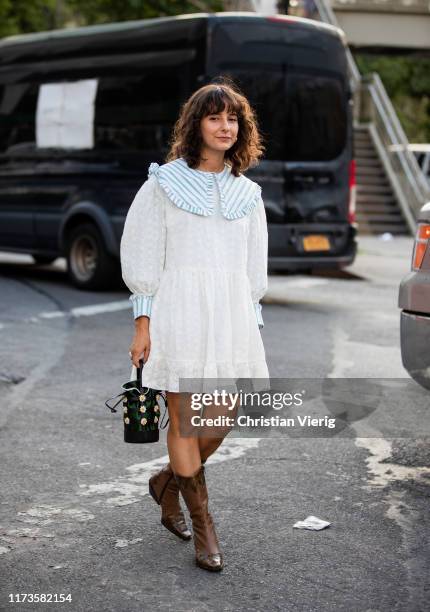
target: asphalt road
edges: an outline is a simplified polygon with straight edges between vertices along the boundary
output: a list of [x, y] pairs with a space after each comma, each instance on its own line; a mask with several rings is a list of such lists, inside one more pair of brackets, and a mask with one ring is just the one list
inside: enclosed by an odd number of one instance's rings
[[[194, 567], [192, 543], [179, 542], [159, 524], [159, 509], [147, 494], [148, 475], [165, 461], [164, 431], [160, 443], [146, 446], [123, 444], [121, 414], [110, 414], [103, 401], [118, 392], [131, 371], [127, 352], [133, 329], [127, 291], [83, 294], [67, 284], [62, 260], [51, 266], [32, 266], [29, 258], [0, 254], [0, 414], [2, 499], [0, 509], [0, 610], [70, 610], [78, 612], [187, 611], [304, 611], [387, 612], [428, 610], [430, 569], [428, 497], [430, 488], [429, 395], [408, 379], [402, 367], [399, 348], [398, 283], [409, 267], [412, 239], [361, 239], [358, 261], [343, 274], [272, 276], [263, 312], [265, 326], [262, 331], [271, 378], [385, 380], [390, 403], [381, 402], [364, 418], [353, 418], [340, 436], [230, 437], [206, 466], [211, 505], [227, 566], [216, 576]], [[71, 603], [11, 603], [10, 593], [71, 594]], [[332, 523], [320, 532], [294, 529], [292, 524], [312, 514]]]

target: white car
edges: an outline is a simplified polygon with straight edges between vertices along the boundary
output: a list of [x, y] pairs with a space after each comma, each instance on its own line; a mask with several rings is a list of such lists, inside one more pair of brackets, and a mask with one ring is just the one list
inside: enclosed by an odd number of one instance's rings
[[409, 144], [409, 149], [415, 156], [419, 165], [430, 186], [430, 144]]
[[413, 379], [425, 388], [430, 389], [430, 238], [430, 201], [421, 210], [419, 214], [416, 234], [412, 256], [411, 271], [402, 279], [399, 290], [398, 305], [401, 309], [400, 337], [402, 361], [405, 368]]

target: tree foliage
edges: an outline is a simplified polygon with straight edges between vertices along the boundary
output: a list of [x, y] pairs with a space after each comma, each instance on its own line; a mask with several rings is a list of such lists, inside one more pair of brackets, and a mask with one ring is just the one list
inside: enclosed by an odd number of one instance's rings
[[409, 142], [430, 142], [430, 58], [418, 56], [409, 57], [405, 56], [370, 55], [356, 53], [354, 56], [361, 73], [377, 72], [382, 80], [408, 138]]
[[80, 26], [175, 15], [189, 13], [223, 11], [223, 0], [0, 0], [0, 37], [16, 34], [43, 31], [71, 26]]
[[49, 30], [55, 27], [56, 11], [56, 0], [18, 0], [0, 0], [0, 37], [31, 32]]
[[68, 0], [67, 4], [76, 17], [87, 24], [94, 24], [129, 20], [170, 16], [189, 13], [223, 11], [223, 4], [222, 0], [109, 0]]

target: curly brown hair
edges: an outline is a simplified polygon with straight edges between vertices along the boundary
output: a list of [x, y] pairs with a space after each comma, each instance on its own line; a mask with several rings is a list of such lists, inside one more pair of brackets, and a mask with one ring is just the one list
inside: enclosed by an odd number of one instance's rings
[[256, 116], [248, 100], [230, 78], [227, 82], [224, 78], [221, 82], [213, 82], [202, 87], [195, 91], [182, 106], [180, 114], [174, 126], [170, 143], [170, 149], [166, 158], [166, 162], [172, 161], [180, 157], [185, 159], [189, 167], [196, 168], [200, 162], [200, 153], [203, 142], [200, 127], [201, 120], [208, 115], [222, 112], [226, 108], [227, 112], [236, 113], [238, 118], [238, 138], [231, 148], [225, 151], [224, 159], [231, 164], [231, 172], [235, 177], [250, 167], [255, 166], [265, 150], [259, 130]]

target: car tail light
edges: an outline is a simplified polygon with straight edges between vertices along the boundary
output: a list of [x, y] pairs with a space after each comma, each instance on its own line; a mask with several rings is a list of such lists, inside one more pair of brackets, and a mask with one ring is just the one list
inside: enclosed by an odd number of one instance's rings
[[430, 236], [430, 224], [419, 223], [417, 229], [415, 239], [412, 261], [412, 270], [420, 270], [422, 263], [427, 247]]
[[348, 217], [348, 221], [351, 225], [356, 222], [356, 164], [355, 159], [351, 159], [349, 165], [349, 194]]

